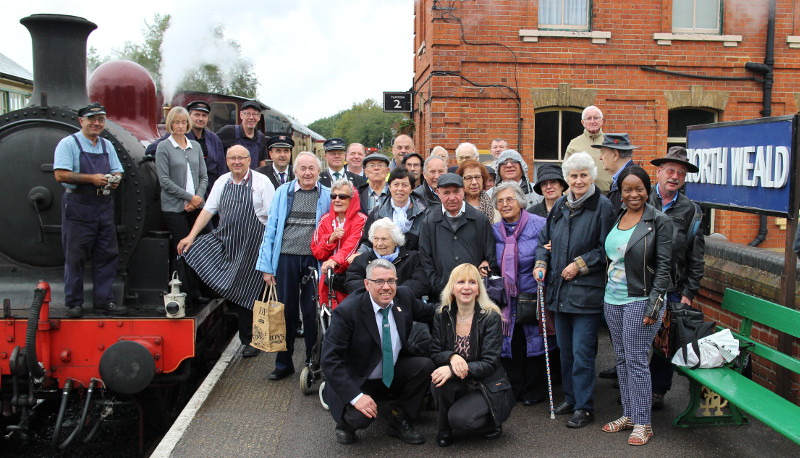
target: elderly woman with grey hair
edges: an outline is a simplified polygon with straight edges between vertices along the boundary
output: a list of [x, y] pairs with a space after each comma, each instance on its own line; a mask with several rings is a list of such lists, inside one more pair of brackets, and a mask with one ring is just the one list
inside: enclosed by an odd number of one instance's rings
[[[546, 384], [545, 347], [541, 329], [536, 320], [521, 323], [518, 319], [518, 305], [523, 301], [529, 305], [537, 303], [537, 284], [532, 274], [536, 257], [539, 234], [546, 221], [544, 217], [531, 214], [525, 210], [526, 196], [516, 183], [504, 182], [496, 187], [491, 199], [502, 218], [492, 226], [496, 247], [497, 260], [504, 283], [505, 302], [501, 308], [503, 341], [501, 356], [501, 361], [509, 377], [516, 399], [522, 401], [525, 406], [532, 406], [546, 399]], [[549, 351], [555, 351], [555, 339], [551, 328]], [[553, 320], [546, 320], [549, 325]]]
[[597, 175], [597, 168], [592, 157], [584, 152], [578, 152], [563, 162], [562, 169], [569, 187], [567, 194], [556, 201], [539, 236], [536, 252], [536, 267], [533, 272], [535, 278], [545, 279], [547, 308], [554, 312], [557, 341], [561, 353], [562, 387], [566, 398], [555, 410], [557, 414], [573, 414], [565, 424], [573, 429], [585, 426], [593, 420], [593, 398], [597, 334], [598, 326], [603, 311], [606, 268], [605, 240], [614, 222], [613, 206], [600, 192], [593, 183]]
[[397, 285], [409, 287], [417, 298], [421, 298], [429, 293], [429, 289], [427, 279], [421, 267], [417, 251], [406, 250], [404, 246], [405, 236], [389, 217], [376, 220], [369, 228], [368, 235], [372, 245], [371, 250], [356, 257], [348, 268], [345, 281], [345, 287], [348, 293], [351, 294], [364, 288], [364, 282], [367, 266], [376, 259], [384, 259], [394, 264], [397, 272]]

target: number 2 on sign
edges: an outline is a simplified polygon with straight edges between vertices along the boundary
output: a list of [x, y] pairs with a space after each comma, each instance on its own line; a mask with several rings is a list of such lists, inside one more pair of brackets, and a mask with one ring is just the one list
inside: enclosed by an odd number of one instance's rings
[[395, 99], [394, 102], [395, 105], [394, 108], [399, 109], [403, 108], [402, 107], [401, 102], [399, 99]]

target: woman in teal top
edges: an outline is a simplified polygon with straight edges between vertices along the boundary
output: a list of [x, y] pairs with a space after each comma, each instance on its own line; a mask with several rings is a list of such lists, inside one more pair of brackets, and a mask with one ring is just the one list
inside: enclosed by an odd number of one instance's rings
[[605, 433], [633, 429], [627, 444], [634, 445], [645, 445], [653, 434], [650, 423], [651, 405], [651, 383], [648, 362], [648, 353], [662, 317], [662, 298], [671, 285], [671, 240], [673, 229], [672, 220], [646, 203], [651, 189], [650, 179], [642, 168], [634, 166], [623, 170], [619, 177], [622, 200], [625, 206], [605, 241], [605, 250], [609, 260], [608, 277], [604, 300], [604, 310], [616, 356], [616, 366], [623, 408], [623, 417], [605, 424], [602, 429]]

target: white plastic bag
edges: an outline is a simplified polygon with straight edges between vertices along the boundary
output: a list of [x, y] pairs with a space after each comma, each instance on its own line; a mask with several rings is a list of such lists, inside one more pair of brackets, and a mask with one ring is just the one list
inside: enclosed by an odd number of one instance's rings
[[[700, 363], [699, 368], [712, 368], [721, 367], [725, 364], [731, 361], [739, 355], [739, 341], [735, 339], [729, 329], [725, 329], [716, 333], [698, 340], [698, 344], [700, 355]], [[684, 361], [683, 350], [682, 348], [677, 351], [672, 360], [672, 363], [678, 366], [684, 366], [693, 367], [697, 365], [698, 359], [690, 343], [687, 346], [687, 361]]]

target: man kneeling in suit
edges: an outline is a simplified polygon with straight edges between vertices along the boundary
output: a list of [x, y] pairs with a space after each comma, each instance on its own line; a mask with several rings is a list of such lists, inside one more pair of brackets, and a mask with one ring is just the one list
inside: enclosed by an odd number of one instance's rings
[[407, 348], [413, 321], [432, 322], [434, 308], [416, 299], [410, 289], [396, 286], [397, 275], [393, 263], [378, 258], [367, 266], [365, 283], [366, 291], [348, 296], [334, 311], [322, 345], [321, 366], [326, 378], [323, 396], [336, 423], [336, 438], [339, 443], [350, 444], [356, 440], [355, 430], [368, 427], [378, 415], [378, 407], [372, 396], [391, 393], [395, 400], [391, 407], [388, 434], [399, 437], [404, 443], [417, 444], [424, 443], [423, 435], [412, 426], [410, 419], [418, 416], [434, 365], [429, 358], [409, 355]]

